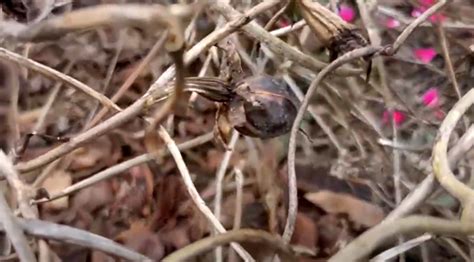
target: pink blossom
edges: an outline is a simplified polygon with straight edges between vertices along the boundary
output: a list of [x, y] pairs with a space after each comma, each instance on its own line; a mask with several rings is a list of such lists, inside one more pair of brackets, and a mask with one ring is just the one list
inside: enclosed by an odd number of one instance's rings
[[414, 50], [414, 55], [416, 59], [426, 64], [431, 62], [437, 54], [434, 48], [419, 48]]
[[405, 113], [401, 112], [403, 111], [394, 110], [392, 114], [392, 118], [391, 120], [389, 111], [385, 110], [383, 114], [383, 122], [387, 124], [392, 122], [392, 119], [396, 126], [399, 126], [405, 121], [406, 117]]
[[[411, 16], [415, 18], [419, 17], [423, 13], [430, 7], [434, 4], [434, 1], [432, 0], [420, 0], [420, 3], [423, 5], [420, 7], [416, 7], [412, 10], [411, 15]], [[430, 16], [429, 19], [432, 23], [440, 23], [446, 20], [446, 16], [443, 14], [438, 12]]]
[[400, 22], [397, 20], [393, 18], [388, 18], [385, 22], [385, 26], [388, 28], [392, 29], [396, 28], [400, 26]]
[[433, 15], [429, 17], [429, 20], [433, 23], [440, 23], [445, 21], [446, 20], [446, 16], [440, 13], [437, 13], [433, 14]]
[[416, 18], [422, 15], [422, 14], [425, 10], [422, 8], [414, 8], [411, 13], [411, 16], [415, 18]]
[[433, 0], [419, 0], [419, 3], [425, 6], [429, 6], [427, 7], [434, 5], [435, 3], [435, 1]]
[[356, 15], [356, 14], [353, 8], [349, 6], [345, 5], [341, 5], [339, 9], [339, 15], [343, 20], [347, 22], [351, 22], [355, 19]]
[[431, 108], [435, 107], [439, 105], [439, 92], [437, 88], [433, 87], [432, 87], [425, 92], [422, 97], [423, 104], [428, 107]]
[[443, 120], [446, 115], [446, 113], [441, 109], [437, 109], [434, 113], [434, 114], [436, 118], [436, 119], [441, 120]]

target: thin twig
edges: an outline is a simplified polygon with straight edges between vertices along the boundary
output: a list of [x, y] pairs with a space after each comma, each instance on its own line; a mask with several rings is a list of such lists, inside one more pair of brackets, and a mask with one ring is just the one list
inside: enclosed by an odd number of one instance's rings
[[[327, 64], [315, 59], [311, 56], [307, 55], [274, 36], [256, 23], [257, 22], [251, 22], [241, 28], [250, 36], [269, 48], [273, 52], [279, 56], [284, 57], [298, 64], [300, 64], [308, 68], [318, 71], [325, 67]], [[241, 15], [238, 11], [236, 11], [233, 7], [218, 0], [213, 2], [210, 8], [214, 9], [224, 16], [229, 20], [231, 20]], [[363, 70], [348, 68], [342, 68], [335, 71], [336, 74], [349, 75], [360, 74]]]
[[371, 46], [354, 50], [343, 55], [338, 58], [322, 70], [311, 84], [299, 109], [291, 130], [288, 152], [288, 175], [289, 197], [289, 202], [287, 218], [283, 235], [283, 238], [286, 243], [290, 242], [293, 232], [296, 219], [297, 207], [298, 203], [296, 183], [295, 158], [296, 148], [296, 136], [300, 125], [307, 108], [310, 100], [323, 78], [336, 68], [355, 59], [374, 54], [383, 50], [383, 47], [374, 47]]
[[425, 234], [418, 237], [409, 240], [396, 246], [384, 251], [371, 259], [370, 262], [383, 262], [392, 259], [396, 256], [422, 244], [427, 241], [432, 239], [434, 236], [431, 234]]
[[389, 52], [393, 54], [396, 53], [401, 46], [415, 29], [432, 15], [438, 11], [446, 5], [447, 1], [448, 0], [439, 0], [436, 4], [427, 9], [424, 13], [417, 18], [404, 29], [402, 33], [398, 36], [392, 47], [391, 51]]
[[[171, 66], [153, 83], [149, 89], [143, 96], [121, 112], [113, 116], [100, 124], [73, 138], [68, 142], [59, 146], [36, 158], [27, 162], [19, 163], [15, 166], [19, 172], [27, 172], [43, 166], [68, 153], [88, 142], [118, 127], [140, 114], [145, 106], [151, 103], [149, 100], [163, 89], [167, 87], [167, 83], [174, 77], [175, 71], [174, 66]], [[251, 9], [245, 15], [236, 17], [221, 28], [216, 30], [203, 39], [185, 53], [184, 58], [185, 66], [194, 61], [202, 52], [227, 36], [232, 33], [255, 16], [268, 9], [269, 1], [265, 1]]]
[[35, 61], [0, 47], [0, 59], [6, 60], [27, 68], [31, 70], [39, 73], [54, 80], [62, 82], [80, 91], [97, 100], [102, 104], [107, 107], [115, 109], [117, 111], [121, 111], [121, 108], [119, 107], [104, 95], [99, 93], [90, 87], [79, 81], [56, 70]]
[[[36, 133], [41, 132], [42, 129], [46, 119], [47, 115], [58, 95], [60, 90], [63, 83], [64, 82], [58, 82], [53, 88], [53, 89], [50, 93], [46, 102], [43, 106], [41, 110], [41, 113], [33, 129], [32, 133]], [[74, 64], [74, 61], [69, 61], [64, 70], [63, 74], [68, 75]]]
[[[48, 199], [41, 199], [33, 201], [33, 204], [48, 202], [71, 194], [102, 181], [113, 177], [121, 174], [132, 167], [154, 160], [152, 153], [146, 153], [110, 167], [76, 183], [58, 192], [51, 194]], [[197, 137], [195, 138], [177, 145], [179, 150], [187, 150], [211, 141], [213, 138], [213, 134], [212, 132]], [[165, 149], [161, 149], [158, 155], [163, 155], [169, 153]]]
[[[234, 212], [233, 231], [240, 229], [241, 225], [242, 218], [243, 192], [244, 180], [244, 176], [240, 168], [236, 167], [234, 168], [235, 184], [236, 189], [235, 198], [235, 208]], [[226, 261], [233, 262], [238, 261], [237, 258], [236, 254], [234, 249], [230, 249], [228, 253], [228, 260]]]
[[[118, 244], [111, 240], [95, 234], [68, 226], [35, 219], [18, 219], [19, 224], [21, 227], [27, 234], [41, 238], [49, 239], [81, 246], [102, 251], [108, 254], [131, 261], [152, 261], [152, 260], [134, 251], [128, 249]], [[2, 225], [2, 231], [6, 225]]]
[[[111, 99], [113, 102], [117, 102], [126, 92], [132, 85], [137, 78], [144, 69], [148, 65], [161, 49], [164, 44], [167, 37], [167, 32], [164, 32], [160, 38], [153, 46], [146, 56], [145, 56], [137, 67], [124, 82], [120, 87], [117, 92], [113, 95]], [[103, 108], [86, 126], [88, 128], [97, 124], [108, 112], [108, 108]]]
[[195, 242], [171, 254], [163, 259], [163, 261], [187, 261], [194, 257], [209, 251], [218, 246], [234, 242], [241, 242], [257, 244], [265, 244], [264, 249], [275, 249], [278, 254], [286, 261], [295, 261], [296, 258], [294, 257], [293, 252], [290, 247], [279, 238], [261, 230], [243, 229], [234, 231], [231, 231], [218, 235], [205, 238]]
[[[21, 261], [33, 262], [36, 261], [35, 255], [31, 249], [22, 229], [19, 225], [10, 208], [4, 196], [3, 192], [0, 192], [0, 221], [3, 225], [5, 231], [12, 244], [13, 245], [18, 256]], [[4, 172], [0, 170], [0, 173]]]
[[453, 107], [448, 113], [444, 119], [439, 129], [439, 132], [437, 140], [433, 148], [432, 159], [433, 171], [438, 181], [448, 192], [459, 200], [464, 207], [463, 214], [463, 219], [473, 219], [474, 211], [474, 191], [466, 185], [459, 181], [452, 172], [450, 167], [447, 155], [447, 151], [449, 139], [452, 132], [456, 126], [456, 124], [474, 102], [474, 88], [473, 88], [463, 96]]
[[[440, 39], [442, 51], [443, 56], [445, 60], [447, 73], [450, 80], [453, 86], [455, 92], [459, 100], [460, 98], [461, 100], [462, 95], [456, 76], [451, 58], [451, 57], [449, 53], [448, 41], [447, 41], [444, 29], [440, 24], [436, 28]], [[469, 125], [469, 120], [467, 117], [463, 117], [463, 121], [465, 126], [465, 129], [468, 129]]]
[[[400, 218], [407, 215], [416, 210], [419, 205], [433, 192], [436, 185], [437, 185], [436, 180], [432, 172], [420, 183], [419, 183], [415, 189], [411, 190], [410, 194], [405, 197], [397, 207], [388, 214], [382, 222], [383, 223], [390, 222]], [[448, 154], [448, 159], [450, 167], [454, 167], [458, 161], [464, 157], [466, 152], [468, 152], [474, 145], [474, 125], [472, 125], [450, 150]]]
[[[161, 138], [162, 138], [175, 161], [179, 171], [186, 186], [186, 188], [191, 198], [197, 207], [201, 212], [205, 216], [212, 227], [217, 230], [220, 234], [227, 232], [223, 226], [217, 218], [213, 214], [211, 210], [206, 205], [204, 201], [195, 187], [186, 165], [177, 146], [164, 127], [160, 125], [158, 132]], [[232, 243], [231, 245], [242, 258], [246, 261], [255, 261], [240, 245], [236, 243]]]
[[431, 217], [429, 216], [412, 216], [393, 221], [394, 222], [380, 224], [366, 231], [340, 251], [330, 258], [329, 262], [364, 261], [371, 252], [381, 245], [400, 235], [407, 234], [412, 234], [429, 233], [437, 235], [457, 235], [464, 236], [474, 234], [474, 224]]
[[[235, 129], [232, 134], [231, 138], [227, 146], [227, 149], [224, 155], [219, 168], [216, 173], [216, 192], [214, 202], [214, 214], [217, 220], [220, 220], [221, 214], [221, 204], [222, 200], [223, 190], [222, 191], [224, 177], [234, 150], [234, 148], [240, 136], [238, 132]], [[217, 247], [215, 251], [216, 261], [222, 261], [223, 257], [222, 252], [222, 247]]]

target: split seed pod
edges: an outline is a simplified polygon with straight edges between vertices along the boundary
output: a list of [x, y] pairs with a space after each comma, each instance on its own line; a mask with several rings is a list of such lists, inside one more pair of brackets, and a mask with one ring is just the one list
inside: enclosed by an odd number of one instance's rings
[[297, 98], [285, 83], [270, 76], [259, 76], [246, 78], [237, 83], [234, 90], [235, 94], [233, 98], [228, 104], [227, 116], [231, 125], [238, 131], [244, 135], [253, 137], [268, 138], [277, 137], [289, 132], [295, 119], [298, 109], [299, 102]]

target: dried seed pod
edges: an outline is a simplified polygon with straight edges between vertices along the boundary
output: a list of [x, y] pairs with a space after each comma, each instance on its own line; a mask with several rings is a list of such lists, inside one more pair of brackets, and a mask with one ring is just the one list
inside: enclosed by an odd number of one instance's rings
[[233, 91], [236, 94], [228, 105], [227, 116], [232, 126], [241, 133], [248, 136], [264, 138], [271, 138], [279, 136], [289, 132], [296, 116], [298, 109], [299, 102], [294, 94], [284, 82], [276, 80], [273, 76], [259, 76], [246, 78], [237, 83]]
[[330, 51], [330, 59], [331, 61], [337, 58], [337, 56], [346, 53], [355, 49], [367, 46], [368, 42], [365, 38], [355, 26], [346, 22], [337, 15], [319, 3], [311, 0], [297, 0], [296, 3], [302, 16], [307, 23], [311, 30], [316, 36]]

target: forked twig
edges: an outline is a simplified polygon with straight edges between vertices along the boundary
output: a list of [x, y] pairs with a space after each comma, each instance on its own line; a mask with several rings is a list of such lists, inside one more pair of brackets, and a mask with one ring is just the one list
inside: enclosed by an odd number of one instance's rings
[[[143, 96], [121, 112], [85, 132], [80, 134], [73, 138], [68, 142], [59, 146], [36, 158], [27, 162], [19, 163], [15, 166], [19, 172], [27, 172], [43, 166], [68, 153], [97, 137], [102, 135], [111, 130], [116, 128], [126, 122], [140, 114], [145, 107], [150, 103], [150, 98], [166, 88], [168, 83], [174, 76], [175, 71], [174, 66], [171, 66], [153, 83], [147, 92]], [[185, 66], [194, 61], [202, 52], [227, 36], [249, 21], [255, 16], [268, 9], [269, 4], [274, 4], [279, 1], [265, 1], [251, 9], [244, 15], [238, 16], [221, 28], [208, 35], [185, 53], [184, 58]]]
[[[35, 219], [18, 219], [19, 224], [24, 231], [28, 234], [40, 238], [49, 239], [77, 245], [93, 249], [102, 251], [108, 254], [131, 261], [153, 261], [147, 257], [120, 245], [111, 240], [95, 234], [68, 226]], [[2, 228], [0, 230], [4, 230], [5, 225], [0, 225]]]
[[[3, 225], [5, 231], [13, 246], [18, 256], [21, 261], [26, 261], [30, 262], [36, 261], [35, 256], [29, 245], [28, 241], [25, 236], [22, 228], [20, 227], [16, 218], [9, 207], [7, 202], [4, 196], [3, 192], [0, 192], [0, 221]], [[2, 172], [0, 169], [0, 173]]]
[[339, 57], [321, 71], [316, 78], [311, 84], [299, 109], [291, 130], [288, 151], [288, 175], [289, 197], [289, 204], [287, 218], [283, 235], [283, 240], [287, 243], [290, 241], [293, 233], [296, 219], [297, 207], [298, 203], [296, 181], [295, 159], [296, 147], [296, 137], [298, 130], [311, 98], [322, 80], [332, 71], [342, 65], [356, 59], [370, 55], [372, 55], [385, 49], [384, 48], [370, 46], [351, 51]]
[[[165, 143], [167, 147], [175, 161], [179, 171], [186, 186], [186, 188], [191, 198], [197, 207], [216, 231], [222, 234], [226, 232], [225, 228], [206, 205], [204, 201], [195, 187], [186, 165], [183, 159], [179, 150], [174, 141], [170, 136], [163, 126], [160, 126], [158, 132], [158, 133]], [[231, 243], [231, 245], [242, 258], [246, 261], [255, 261], [239, 244], [235, 243]]]
[[433, 148], [432, 159], [433, 171], [436, 178], [443, 188], [460, 201], [464, 209], [462, 213], [461, 221], [471, 223], [474, 218], [474, 191], [466, 185], [458, 180], [457, 179], [451, 170], [447, 154], [448, 144], [451, 134], [459, 120], [474, 103], [474, 88], [473, 88], [463, 96], [453, 107], [448, 113], [440, 126], [437, 140]]
[[197, 241], [171, 254], [163, 259], [163, 261], [187, 261], [194, 257], [209, 251], [218, 246], [234, 242], [240, 242], [258, 244], [265, 244], [264, 249], [274, 249], [282, 257], [283, 261], [295, 261], [295, 257], [290, 247], [279, 238], [265, 231], [248, 229], [240, 229], [209, 237]]
[[361, 261], [365, 261], [372, 251], [381, 245], [395, 238], [400, 235], [407, 234], [411, 234], [430, 233], [438, 235], [457, 235], [464, 236], [474, 234], [474, 224], [470, 223], [463, 223], [459, 221], [455, 221], [427, 216], [409, 216], [411, 217], [402, 218], [389, 223], [380, 224], [366, 231], [329, 259], [330, 262]]
[[0, 47], [0, 59], [1, 59], [18, 64], [43, 75], [66, 84], [80, 91], [97, 100], [106, 107], [115, 109], [117, 111], [121, 111], [121, 108], [119, 107], [108, 98], [107, 97], [81, 82], [75, 79], [56, 70], [30, 59], [10, 51], [4, 48]]

